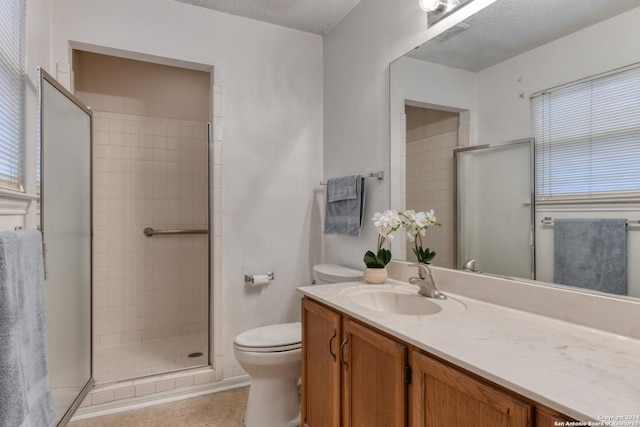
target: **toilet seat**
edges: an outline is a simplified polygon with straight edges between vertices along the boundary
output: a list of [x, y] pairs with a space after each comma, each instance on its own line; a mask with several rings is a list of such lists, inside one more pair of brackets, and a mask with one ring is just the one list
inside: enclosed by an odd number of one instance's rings
[[301, 322], [292, 323], [271, 325], [257, 328], [241, 333], [235, 338], [234, 343], [235, 349], [241, 351], [263, 353], [280, 352], [301, 349]]

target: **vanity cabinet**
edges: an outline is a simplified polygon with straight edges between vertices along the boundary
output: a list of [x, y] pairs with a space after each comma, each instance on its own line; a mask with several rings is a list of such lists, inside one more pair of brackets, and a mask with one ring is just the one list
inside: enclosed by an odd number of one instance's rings
[[301, 413], [303, 427], [340, 427], [340, 363], [337, 357], [342, 335], [341, 322], [341, 316], [336, 312], [305, 298], [302, 301], [302, 391]]
[[555, 411], [540, 405], [536, 405], [535, 414], [535, 427], [567, 426], [571, 422], [575, 423], [577, 421]]
[[342, 403], [343, 426], [363, 427], [380, 426], [406, 426], [407, 400], [407, 346], [389, 338], [349, 318], [343, 320], [343, 341], [341, 345], [342, 379], [343, 384]]
[[302, 425], [306, 427], [338, 427], [407, 426], [407, 393], [406, 375], [408, 350], [407, 346], [332, 310], [305, 298], [302, 303], [303, 342], [302, 405]]
[[471, 427], [549, 427], [568, 424], [572, 419], [437, 359], [412, 346], [394, 338], [348, 316], [305, 297], [302, 301], [302, 405], [302, 427]]
[[412, 427], [438, 426], [459, 427], [470, 426], [521, 427], [533, 427], [534, 407], [496, 388], [490, 386], [458, 370], [416, 351], [413, 358], [413, 414]]

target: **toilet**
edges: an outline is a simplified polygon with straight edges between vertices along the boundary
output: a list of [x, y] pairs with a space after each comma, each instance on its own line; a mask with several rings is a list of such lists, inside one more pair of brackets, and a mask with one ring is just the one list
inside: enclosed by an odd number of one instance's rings
[[[251, 382], [244, 422], [245, 427], [296, 427], [300, 425], [300, 413], [298, 385], [301, 375], [301, 322], [296, 322], [259, 327], [239, 334], [234, 341], [234, 354], [239, 364], [250, 377]], [[314, 283], [337, 283], [362, 279], [362, 272], [334, 264], [313, 266]]]
[[251, 378], [251, 383], [244, 421], [245, 427], [294, 427], [300, 425], [300, 412], [297, 386], [301, 371], [301, 323], [297, 322], [260, 327], [239, 334], [234, 341], [234, 354], [239, 364]]

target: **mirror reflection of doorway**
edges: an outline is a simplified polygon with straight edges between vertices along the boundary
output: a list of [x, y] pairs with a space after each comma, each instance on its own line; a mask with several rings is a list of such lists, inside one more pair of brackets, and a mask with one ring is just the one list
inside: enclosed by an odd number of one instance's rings
[[[439, 222], [443, 224], [442, 227], [430, 227], [426, 233], [425, 246], [438, 252], [432, 263], [439, 267], [456, 268], [456, 233], [454, 158], [454, 151], [459, 143], [460, 113], [418, 106], [405, 105], [406, 121], [406, 208], [418, 211], [427, 211], [433, 209]], [[416, 261], [412, 242], [407, 241], [406, 255], [408, 261]]]

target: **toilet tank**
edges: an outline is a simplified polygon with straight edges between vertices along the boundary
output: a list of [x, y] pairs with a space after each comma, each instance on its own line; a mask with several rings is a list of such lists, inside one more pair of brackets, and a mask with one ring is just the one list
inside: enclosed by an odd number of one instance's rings
[[362, 271], [335, 264], [322, 264], [313, 266], [313, 277], [316, 285], [317, 284], [339, 283], [343, 282], [358, 281], [362, 279], [363, 273]]

